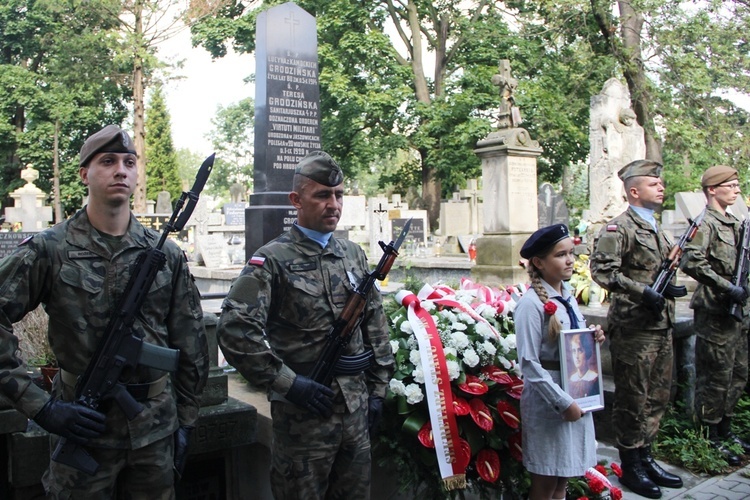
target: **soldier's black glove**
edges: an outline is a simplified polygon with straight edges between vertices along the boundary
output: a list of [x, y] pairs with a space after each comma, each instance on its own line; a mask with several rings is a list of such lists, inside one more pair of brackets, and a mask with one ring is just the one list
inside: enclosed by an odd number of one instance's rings
[[664, 296], [668, 298], [680, 298], [686, 296], [688, 292], [685, 286], [680, 286], [668, 284], [664, 291]]
[[287, 400], [303, 408], [305, 408], [325, 418], [329, 418], [332, 414], [334, 393], [331, 389], [307, 377], [301, 375], [297, 375], [291, 387], [285, 396]]
[[730, 288], [727, 293], [733, 302], [740, 303], [744, 303], [748, 297], [748, 293], [745, 287], [738, 286], [734, 285], [730, 285]]
[[98, 437], [105, 431], [105, 415], [84, 405], [76, 404], [51, 398], [32, 419], [49, 433], [56, 434], [84, 446], [92, 438]]
[[378, 427], [383, 414], [384, 400], [382, 397], [374, 395], [370, 395], [368, 399], [368, 428], [370, 439], [374, 439], [377, 435]]
[[193, 426], [181, 426], [174, 432], [174, 463], [175, 483], [177, 483], [182, 477], [187, 460], [190, 437], [194, 428]]
[[665, 298], [649, 286], [645, 286], [643, 294], [641, 300], [642, 304], [649, 310], [655, 314], [661, 314], [665, 306]]

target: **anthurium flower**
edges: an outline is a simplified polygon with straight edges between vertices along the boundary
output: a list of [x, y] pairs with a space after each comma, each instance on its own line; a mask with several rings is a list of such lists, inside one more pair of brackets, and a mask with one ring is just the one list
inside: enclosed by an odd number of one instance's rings
[[520, 422], [520, 416], [517, 409], [507, 401], [502, 400], [497, 403], [497, 409], [499, 414], [502, 419], [510, 428], [514, 429], [518, 429]]
[[513, 458], [519, 462], [522, 462], [522, 436], [521, 432], [517, 432], [508, 437], [508, 442], [510, 453]]
[[496, 451], [490, 448], [484, 448], [477, 454], [476, 461], [476, 469], [480, 477], [487, 482], [494, 483], [499, 479], [500, 473], [500, 459]]
[[507, 394], [515, 399], [520, 399], [523, 388], [523, 384], [522, 380], [514, 375], [511, 375], [513, 381], [511, 386], [505, 390]]
[[505, 370], [493, 365], [482, 368], [482, 373], [490, 379], [499, 384], [505, 386], [509, 386], [513, 384], [513, 380], [506, 370]]
[[453, 408], [456, 415], [460, 416], [464, 416], [470, 414], [470, 407], [468, 402], [463, 398], [457, 397], [454, 393], [453, 398]]
[[459, 470], [465, 470], [468, 466], [470, 462], [471, 458], [471, 447], [469, 443], [464, 439], [459, 437], [459, 445], [457, 449], [456, 463], [458, 466]]
[[467, 375], [464, 383], [457, 385], [461, 390], [469, 394], [476, 395], [481, 395], [487, 393], [489, 389], [487, 385], [479, 378], [473, 375]]
[[423, 446], [427, 448], [435, 448], [434, 440], [432, 431], [431, 422], [428, 420], [421, 428], [418, 433], [418, 439]]
[[471, 410], [471, 416], [475, 423], [482, 429], [486, 431], [492, 430], [494, 426], [494, 420], [493, 420], [489, 409], [484, 402], [477, 398], [473, 398], [469, 403]]

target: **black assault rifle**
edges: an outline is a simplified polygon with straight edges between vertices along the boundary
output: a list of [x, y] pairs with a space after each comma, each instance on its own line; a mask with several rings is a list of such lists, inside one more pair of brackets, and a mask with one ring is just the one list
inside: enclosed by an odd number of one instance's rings
[[[101, 341], [86, 370], [77, 380], [74, 404], [80, 404], [96, 410], [104, 400], [115, 400], [130, 421], [143, 410], [143, 406], [128, 392], [125, 385], [137, 366], [141, 365], [170, 372], [176, 372], [180, 350], [161, 347], [144, 341], [141, 333], [132, 328], [136, 318], [158, 273], [166, 263], [166, 254], [161, 250], [170, 232], [180, 231], [190, 218], [214, 163], [214, 153], [202, 163], [190, 192], [183, 192], [156, 246], [142, 253], [138, 258], [133, 268], [133, 272], [114, 315], [110, 319]], [[94, 474], [100, 466], [84, 447], [62, 437], [52, 455], [52, 459], [90, 474]], [[188, 203], [182, 211], [186, 199]]]
[[[740, 230], [741, 236], [740, 245], [736, 260], [735, 271], [731, 281], [733, 285], [746, 288], [748, 284], [748, 276], [750, 272], [750, 223], [747, 217], [741, 224]], [[730, 307], [730, 314], [736, 321], [741, 322], [743, 317], [743, 304], [738, 302], [732, 301]]]
[[[676, 273], [679, 265], [686, 245], [693, 240], [706, 213], [705, 207], [698, 216], [694, 220], [689, 220], [690, 225], [678, 242], [672, 249], [661, 265], [657, 276], [651, 288], [662, 296], [664, 292], [670, 284], [672, 279]], [[671, 286], [671, 292], [670, 296], [674, 298], [683, 297], [687, 295], [687, 289], [683, 286]]]
[[362, 320], [368, 295], [377, 280], [384, 280], [398, 255], [398, 251], [408, 232], [412, 219], [409, 219], [404, 226], [400, 235], [397, 240], [386, 245], [382, 241], [378, 242], [384, 253], [375, 269], [364, 278], [349, 297], [340, 315], [335, 321], [326, 335], [326, 344], [321, 355], [313, 367], [310, 378], [319, 383], [329, 388], [335, 374], [355, 374], [369, 368], [374, 358], [374, 353], [370, 350], [358, 355], [346, 356], [342, 354]]

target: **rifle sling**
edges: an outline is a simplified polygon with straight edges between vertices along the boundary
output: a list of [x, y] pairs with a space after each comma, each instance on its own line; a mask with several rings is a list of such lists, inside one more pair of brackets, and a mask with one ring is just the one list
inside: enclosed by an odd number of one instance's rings
[[[136, 401], [145, 401], [153, 398], [159, 395], [166, 389], [167, 383], [167, 374], [152, 382], [135, 384], [124, 384], [125, 389], [131, 394]], [[77, 382], [78, 376], [61, 368], [59, 372], [62, 383], [74, 389]]]
[[[334, 371], [334, 375], [357, 375], [368, 369], [372, 365], [374, 358], [374, 352], [370, 350], [359, 354], [350, 356], [342, 355], [337, 362]], [[315, 362], [294, 363], [285, 361], [285, 364], [291, 368], [295, 373], [310, 374], [315, 366]]]

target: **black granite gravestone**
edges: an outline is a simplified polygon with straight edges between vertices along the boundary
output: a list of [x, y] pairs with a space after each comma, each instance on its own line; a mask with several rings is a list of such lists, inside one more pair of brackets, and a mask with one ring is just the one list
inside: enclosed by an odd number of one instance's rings
[[291, 1], [261, 13], [257, 18], [254, 191], [251, 195], [245, 217], [246, 257], [250, 258], [254, 251], [289, 228], [296, 217], [296, 210], [289, 205], [288, 194], [291, 189], [295, 165], [310, 151], [321, 149], [316, 19]]

